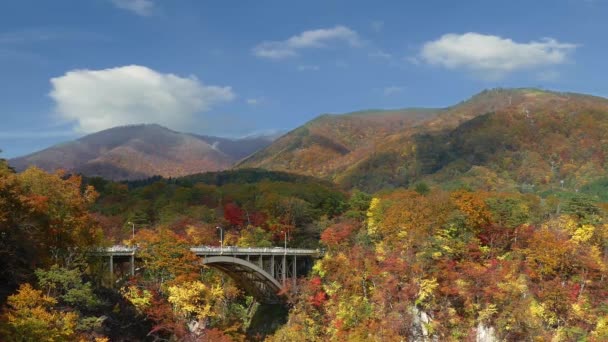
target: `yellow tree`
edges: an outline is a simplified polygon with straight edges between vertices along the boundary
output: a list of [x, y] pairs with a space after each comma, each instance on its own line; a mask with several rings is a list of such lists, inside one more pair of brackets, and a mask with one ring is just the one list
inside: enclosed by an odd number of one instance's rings
[[375, 238], [379, 246], [384, 245], [390, 249], [395, 248], [403, 250], [413, 247], [422, 247], [435, 230], [445, 222], [448, 214], [452, 207], [447, 196], [441, 192], [432, 192], [426, 196], [410, 190], [395, 191], [395, 192], [372, 200], [368, 213], [368, 233]]
[[53, 306], [58, 302], [52, 297], [44, 295], [42, 292], [31, 287], [31, 285], [26, 283], [21, 285], [17, 293], [8, 297], [7, 304], [7, 308], [2, 318], [3, 323], [3, 334], [8, 341], [73, 341], [77, 337], [76, 332], [76, 328], [78, 320], [78, 315], [73, 312], [61, 312], [53, 310]]
[[168, 300], [173, 306], [175, 312], [187, 320], [192, 320], [189, 326], [191, 331], [196, 333], [201, 332], [207, 327], [208, 319], [217, 315], [220, 310], [217, 306], [224, 301], [225, 297], [224, 291], [220, 285], [216, 284], [209, 286], [199, 281], [192, 281], [170, 286], [168, 289]]
[[466, 216], [466, 222], [469, 227], [470, 228], [475, 231], [492, 221], [492, 215], [488, 209], [485, 201], [486, 197], [486, 193], [462, 191], [457, 191], [450, 196], [457, 208]]

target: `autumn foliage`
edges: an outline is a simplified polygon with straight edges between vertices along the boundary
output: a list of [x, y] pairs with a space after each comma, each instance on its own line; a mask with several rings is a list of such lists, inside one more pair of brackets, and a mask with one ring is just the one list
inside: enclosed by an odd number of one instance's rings
[[[349, 193], [321, 181], [263, 172], [237, 172], [172, 180], [156, 179], [122, 184], [30, 169], [18, 175], [4, 166], [0, 170], [0, 259], [5, 265], [0, 271], [4, 299], [0, 322], [2, 340], [15, 340], [27, 329], [27, 339], [96, 340], [132, 333], [128, 338], [195, 341], [261, 340], [276, 341], [329, 341], [476, 340], [482, 333], [504, 341], [546, 340], [565, 341], [575, 340], [600, 341], [608, 340], [608, 284], [605, 276], [608, 265], [608, 207], [599, 191], [605, 182], [594, 180], [577, 192], [562, 188], [540, 193], [528, 191], [495, 191], [500, 182], [490, 171], [476, 168], [478, 187], [415, 183], [409, 188], [387, 189], [372, 195], [356, 190]], [[204, 267], [188, 247], [196, 245], [259, 247], [283, 246], [286, 241], [289, 247], [318, 248], [322, 257], [314, 262], [308, 276], [283, 289], [290, 315], [280, 329], [252, 335], [252, 316], [259, 304], [225, 274]], [[116, 242], [139, 246], [135, 277], [118, 260], [111, 278], [102, 262], [88, 256], [94, 247]], [[533, 170], [520, 177], [540, 177], [543, 172]]]
[[448, 341], [474, 340], [481, 330], [489, 331], [498, 340], [519, 341], [528, 339], [549, 340], [604, 340], [607, 336], [605, 307], [608, 288], [605, 278], [608, 229], [603, 215], [594, 204], [575, 199], [563, 204], [567, 206], [575, 205], [577, 209], [569, 214], [558, 214], [555, 207], [538, 207], [538, 197], [518, 194], [458, 191], [450, 193], [434, 190], [425, 195], [413, 191], [397, 190], [374, 198], [371, 202], [364, 227], [343, 221], [327, 228], [320, 239], [328, 248], [325, 257], [313, 268], [313, 274], [296, 302], [288, 323], [273, 337], [277, 341], [284, 341], [302, 331], [311, 333], [309, 340], [374, 340], [385, 341], [417, 339], [433, 339]]

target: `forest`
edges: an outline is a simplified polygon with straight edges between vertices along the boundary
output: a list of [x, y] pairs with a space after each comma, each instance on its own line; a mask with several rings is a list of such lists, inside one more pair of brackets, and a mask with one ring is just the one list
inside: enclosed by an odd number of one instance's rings
[[[17, 174], [3, 161], [0, 169], [0, 273], [2, 309], [0, 333], [6, 341], [52, 340], [57, 341], [116, 341], [125, 340], [176, 341], [330, 341], [473, 340], [481, 334], [502, 340], [602, 341], [608, 339], [608, 284], [605, 278], [608, 254], [608, 224], [606, 217], [605, 180], [599, 179], [576, 191], [560, 189], [545, 194], [442, 188], [420, 182], [409, 187], [369, 193], [340, 189], [330, 183], [310, 177], [251, 169], [203, 174], [174, 179], [153, 178], [132, 182], [116, 182], [61, 173], [48, 173], [34, 167]], [[280, 246], [288, 231], [290, 247], [320, 248], [325, 252], [308, 277], [299, 279], [296, 288], [285, 289], [286, 309], [263, 313], [266, 317], [286, 315], [270, 325], [256, 322], [255, 312], [267, 310], [220, 272], [200, 266], [189, 245], [219, 245], [217, 226], [224, 227], [224, 244], [235, 246]], [[99, 260], [89, 253], [101, 246], [137, 244], [144, 267], [132, 277], [125, 276], [112, 283]]]

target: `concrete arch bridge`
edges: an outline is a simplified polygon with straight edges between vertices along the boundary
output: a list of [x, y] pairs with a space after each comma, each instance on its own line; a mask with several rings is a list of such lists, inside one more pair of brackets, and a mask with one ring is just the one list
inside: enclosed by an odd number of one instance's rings
[[[230, 277], [247, 293], [255, 297], [259, 302], [267, 304], [275, 304], [284, 302], [284, 298], [279, 295], [280, 290], [291, 281], [295, 288], [297, 278], [308, 274], [312, 267], [314, 260], [322, 256], [322, 252], [318, 250], [275, 247], [266, 248], [252, 247], [238, 247], [226, 246], [222, 247], [198, 246], [189, 249], [201, 259], [201, 264], [217, 269]], [[134, 276], [138, 261], [137, 248], [118, 245], [103, 249], [99, 254], [108, 260], [108, 269], [112, 279], [118, 267], [124, 270], [124, 266], [128, 264], [128, 272]]]

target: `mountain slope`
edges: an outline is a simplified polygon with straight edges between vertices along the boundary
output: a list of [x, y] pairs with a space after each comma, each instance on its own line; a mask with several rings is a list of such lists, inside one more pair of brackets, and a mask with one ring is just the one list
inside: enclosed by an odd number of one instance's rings
[[336, 181], [347, 187], [358, 187], [373, 190], [385, 187], [407, 186], [422, 180], [443, 186], [481, 188], [489, 190], [511, 190], [534, 189], [538, 191], [544, 191], [566, 186], [574, 191], [591, 180], [604, 176], [607, 169], [605, 158], [608, 151], [608, 100], [591, 96], [517, 89], [518, 101], [493, 111], [481, 112], [456, 126], [443, 123], [443, 128], [439, 129], [425, 124], [414, 133], [401, 132], [383, 141], [374, 154], [336, 177]]
[[431, 109], [405, 109], [390, 111], [373, 110], [339, 115], [322, 115], [302, 126], [286, 134], [264, 149], [243, 160], [238, 166], [244, 168], [250, 167], [265, 168], [278, 171], [286, 171], [321, 177], [328, 177], [342, 170], [347, 166], [361, 159], [373, 151], [376, 144], [384, 138], [394, 133], [408, 128], [435, 117], [439, 111]]
[[[608, 100], [593, 96], [526, 89], [499, 89], [485, 91], [455, 106], [435, 111], [421, 120], [414, 121], [409, 125], [398, 126], [375, 139], [367, 148], [347, 152], [341, 156], [300, 159], [289, 164], [283, 161], [305, 154], [309, 146], [292, 144], [290, 149], [285, 149], [285, 140], [296, 141], [299, 132], [306, 132], [305, 128], [318, 125], [317, 119], [294, 131], [247, 159], [242, 165], [263, 167], [273, 170], [279, 170], [326, 177], [346, 187], [355, 187], [371, 191], [399, 186], [409, 186], [420, 181], [455, 187], [464, 186], [492, 189], [512, 190], [533, 186], [537, 190], [547, 190], [562, 186], [578, 188], [590, 180], [603, 176], [608, 168], [605, 159], [608, 148]], [[350, 134], [351, 130], [338, 125], [333, 135]], [[270, 151], [276, 151], [274, 158], [264, 158]]]
[[238, 167], [258, 167], [272, 170], [293, 172], [332, 179], [347, 171], [351, 167], [360, 163], [376, 153], [381, 146], [392, 140], [399, 140], [399, 136], [409, 136], [421, 129], [428, 131], [435, 131], [453, 127], [480, 114], [520, 102], [522, 97], [515, 93], [487, 91], [453, 107], [441, 109], [407, 109], [390, 111], [372, 110], [339, 115], [323, 115], [288, 133], [264, 149], [254, 154], [240, 163]]
[[114, 180], [139, 179], [157, 175], [168, 177], [176, 177], [201, 172], [228, 169], [233, 163], [270, 143], [269, 138], [256, 138], [237, 140], [205, 136], [204, 137], [172, 131], [159, 125], [152, 124], [117, 127], [89, 135], [74, 141], [58, 145], [23, 157], [13, 159], [8, 162], [19, 171], [31, 165], [50, 171], [61, 169], [84, 174], [88, 176], [99, 176]]

